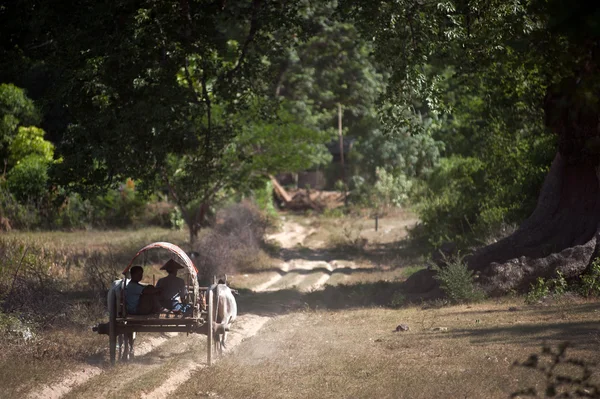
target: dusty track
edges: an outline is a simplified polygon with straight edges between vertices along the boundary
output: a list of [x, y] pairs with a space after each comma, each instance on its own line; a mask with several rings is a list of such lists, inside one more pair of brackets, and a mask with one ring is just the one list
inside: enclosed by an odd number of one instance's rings
[[[356, 267], [353, 262], [333, 260], [328, 261], [322, 260], [312, 260], [297, 258], [284, 262], [279, 266], [280, 271], [276, 273], [267, 281], [253, 288], [255, 292], [270, 291], [274, 291], [289, 288], [295, 288], [301, 291], [308, 291], [320, 289], [324, 287], [330, 279], [334, 271], [339, 268], [350, 268], [352, 269]], [[292, 250], [298, 246], [314, 250], [322, 250], [322, 243], [307, 245], [307, 238], [317, 231], [313, 228], [307, 228], [293, 221], [287, 221], [284, 225], [281, 232], [266, 237], [278, 243], [283, 250]]]

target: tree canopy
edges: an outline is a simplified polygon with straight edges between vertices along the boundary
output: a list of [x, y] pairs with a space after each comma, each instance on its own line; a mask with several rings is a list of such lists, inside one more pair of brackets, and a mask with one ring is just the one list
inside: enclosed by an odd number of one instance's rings
[[[335, 137], [338, 106], [342, 106], [344, 133], [356, 139], [352, 173], [375, 192], [399, 205], [410, 194], [419, 207], [424, 228], [433, 245], [452, 239], [466, 246], [503, 223], [519, 223], [531, 214], [517, 234], [474, 254], [469, 265], [485, 271], [492, 262], [502, 264], [514, 258], [542, 259], [575, 246], [589, 252], [600, 217], [599, 183], [594, 171], [600, 160], [598, 123], [600, 82], [599, 28], [600, 7], [588, 2], [559, 0], [385, 0], [293, 1], [283, 3], [269, 0], [235, 1], [67, 1], [57, 5], [35, 0], [0, 5], [0, 150], [13, 177], [20, 168], [35, 169], [28, 158], [45, 159], [51, 173], [43, 179], [68, 191], [98, 191], [132, 177], [137, 191], [166, 190], [181, 209], [193, 237], [215, 199], [228, 189], [244, 192], [261, 187], [267, 174], [297, 171], [330, 162], [325, 145]], [[366, 186], [356, 183], [357, 193]]]

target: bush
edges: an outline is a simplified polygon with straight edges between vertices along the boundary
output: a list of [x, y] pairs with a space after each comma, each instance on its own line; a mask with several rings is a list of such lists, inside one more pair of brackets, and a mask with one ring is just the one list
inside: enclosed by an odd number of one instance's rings
[[531, 304], [535, 303], [544, 298], [552, 294], [556, 297], [564, 295], [567, 291], [569, 289], [568, 284], [563, 274], [557, 269], [557, 277], [552, 279], [545, 280], [544, 278], [538, 277], [535, 283], [530, 285], [530, 291], [526, 294], [525, 302]]
[[533, 282], [530, 286], [530, 290], [526, 296], [525, 302], [531, 304], [536, 302], [550, 295], [550, 285], [543, 277], [538, 277], [535, 284]]
[[598, 257], [593, 260], [588, 271], [588, 272], [580, 276], [580, 283], [579, 292], [585, 297], [596, 296], [600, 296], [600, 258]]
[[7, 186], [10, 191], [22, 204], [30, 201], [39, 201], [45, 194], [47, 189], [48, 175], [48, 163], [42, 158], [36, 155], [31, 155], [24, 158], [14, 167], [7, 173]]
[[420, 200], [421, 204], [417, 209], [421, 220], [423, 233], [434, 247], [438, 247], [445, 241], [453, 241], [463, 248], [473, 230], [472, 226], [476, 223], [481, 210], [482, 188], [485, 171], [483, 162], [474, 158], [451, 157], [442, 160], [439, 166], [428, 181], [427, 191]]
[[273, 198], [273, 186], [271, 181], [267, 181], [263, 188], [254, 191], [254, 199], [258, 208], [262, 211], [266, 213], [270, 217], [277, 217], [277, 213], [274, 205]]
[[96, 197], [92, 202], [95, 209], [94, 218], [94, 225], [102, 227], [124, 227], [133, 225], [138, 223], [145, 210], [146, 204], [144, 199], [136, 192], [133, 180], [129, 179], [117, 189], [108, 190], [104, 195]]
[[436, 272], [436, 276], [434, 278], [440, 282], [440, 286], [451, 302], [456, 303], [476, 302], [484, 299], [485, 295], [474, 283], [475, 276], [473, 271], [468, 269], [467, 265], [464, 261], [462, 256], [458, 255], [457, 257], [450, 259], [446, 259], [444, 267], [435, 266], [433, 267]]
[[197, 251], [200, 255], [194, 260], [199, 272], [201, 284], [210, 284], [213, 275], [222, 275], [244, 270], [261, 258], [265, 232], [268, 225], [268, 221], [255, 206], [248, 202], [244, 202], [229, 206], [217, 213], [218, 222], [214, 228], [200, 239], [197, 245]]
[[181, 218], [181, 227], [173, 224], [173, 217], [176, 207], [173, 203], [168, 202], [166, 199], [153, 196], [144, 207], [144, 211], [140, 218], [140, 222], [144, 225], [149, 226], [155, 226], [167, 228], [179, 229], [183, 228], [184, 223]]
[[51, 275], [51, 269], [58, 261], [56, 254], [41, 247], [25, 244], [16, 240], [0, 240], [0, 301], [5, 314], [18, 314], [20, 320], [25, 320], [34, 324], [43, 325], [47, 324], [60, 308], [57, 299], [61, 294], [61, 283]]
[[0, 215], [2, 218], [2, 225], [0, 230], [21, 229], [30, 229], [36, 227], [40, 224], [40, 216], [37, 207], [32, 203], [22, 204], [7, 190], [0, 186]]
[[375, 209], [381, 215], [385, 214], [391, 208], [404, 206], [408, 201], [409, 197], [409, 193], [412, 187], [412, 181], [405, 175], [401, 173], [394, 174], [383, 168], [376, 168], [376, 179], [373, 184], [367, 183], [365, 179], [359, 176], [353, 176], [351, 184], [352, 191], [351, 196], [352, 202], [360, 206], [364, 206]]
[[57, 210], [54, 220], [54, 227], [65, 229], [76, 229], [87, 228], [92, 225], [95, 211], [90, 201], [84, 199], [78, 194], [73, 193], [66, 197], [63, 203]]
[[181, 230], [183, 229], [185, 225], [185, 221], [183, 218], [181, 211], [179, 207], [175, 207], [170, 211], [169, 216], [169, 220], [170, 228], [174, 229], [175, 230]]

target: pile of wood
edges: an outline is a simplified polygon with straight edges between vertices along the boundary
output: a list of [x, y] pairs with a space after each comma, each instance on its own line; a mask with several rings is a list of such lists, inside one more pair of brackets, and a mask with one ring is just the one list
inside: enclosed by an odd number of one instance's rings
[[269, 176], [273, 185], [275, 194], [282, 204], [283, 208], [298, 211], [310, 209], [318, 211], [322, 211], [326, 209], [333, 209], [344, 205], [344, 194], [340, 192], [334, 191], [309, 190], [303, 189], [291, 189], [287, 190], [282, 187], [273, 176]]

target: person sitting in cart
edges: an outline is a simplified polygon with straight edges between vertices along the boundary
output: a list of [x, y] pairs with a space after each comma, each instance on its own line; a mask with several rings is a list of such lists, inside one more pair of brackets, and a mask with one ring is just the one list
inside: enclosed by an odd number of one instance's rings
[[126, 285], [125, 293], [127, 312], [133, 315], [145, 315], [162, 312], [162, 307], [159, 300], [161, 292], [161, 288], [156, 288], [151, 285], [145, 285], [139, 284], [143, 277], [143, 268], [140, 266], [134, 266], [130, 268], [131, 281]]
[[176, 313], [185, 312], [189, 310], [190, 306], [183, 303], [188, 293], [187, 287], [183, 279], [177, 277], [178, 270], [185, 268], [177, 262], [171, 259], [160, 268], [168, 272], [168, 276], [165, 277], [158, 280], [156, 287], [162, 290], [160, 302], [163, 307]]

